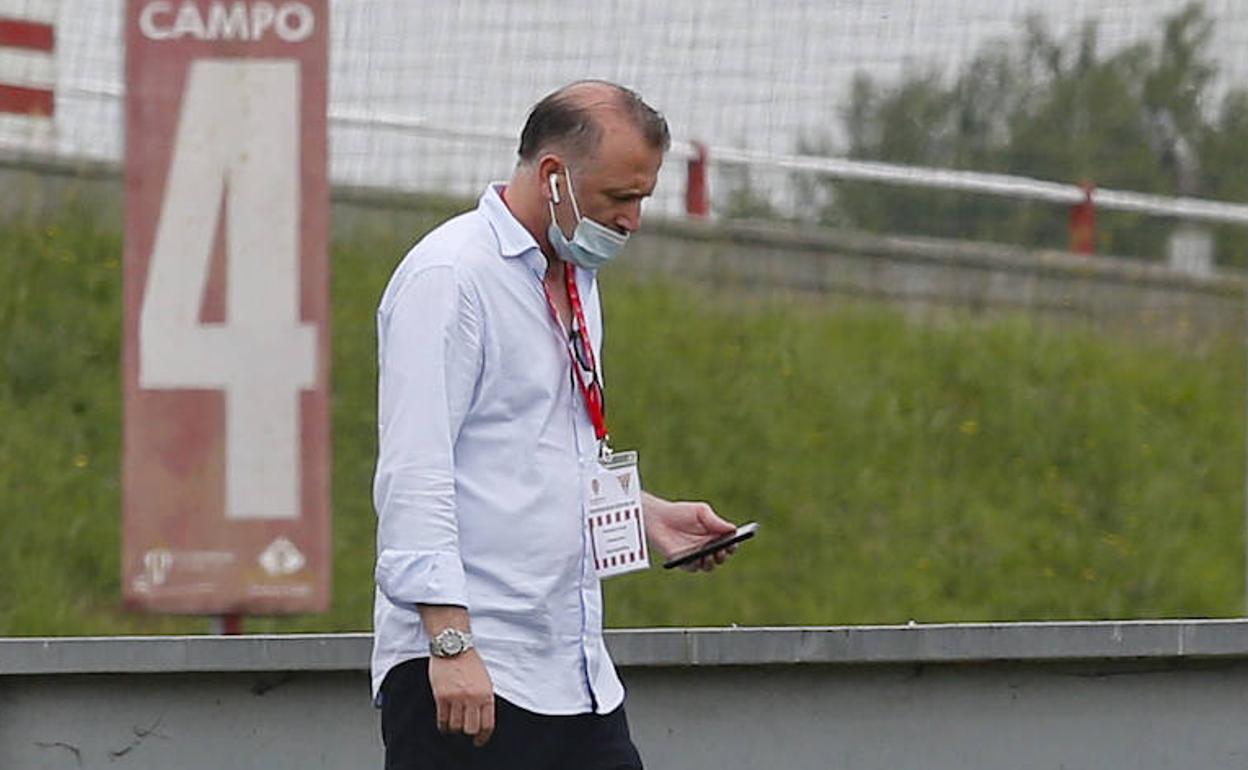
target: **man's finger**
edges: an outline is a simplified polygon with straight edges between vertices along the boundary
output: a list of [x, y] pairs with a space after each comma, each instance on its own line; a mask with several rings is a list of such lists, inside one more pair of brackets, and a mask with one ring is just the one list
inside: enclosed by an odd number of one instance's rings
[[448, 702], [441, 698], [436, 698], [436, 719], [437, 729], [442, 733], [446, 733], [448, 729], [450, 706]]
[[476, 736], [480, 729], [480, 711], [479, 707], [470, 705], [465, 708], [463, 720], [463, 733], [470, 736]]
[[461, 732], [464, 725], [464, 712], [465, 710], [463, 702], [459, 700], [453, 700], [450, 706], [450, 713], [448, 725], [448, 731], [453, 734]]
[[473, 743], [479, 747], [485, 745], [492, 735], [494, 728], [494, 723], [495, 717], [493, 700], [480, 707], [480, 729]]

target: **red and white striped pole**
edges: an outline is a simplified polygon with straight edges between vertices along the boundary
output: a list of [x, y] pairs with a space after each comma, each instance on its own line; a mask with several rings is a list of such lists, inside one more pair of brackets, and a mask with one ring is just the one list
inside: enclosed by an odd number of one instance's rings
[[47, 120], [53, 116], [55, 109], [55, 44], [54, 7], [47, 3], [35, 4], [30, 15], [7, 15], [0, 9], [0, 113]]

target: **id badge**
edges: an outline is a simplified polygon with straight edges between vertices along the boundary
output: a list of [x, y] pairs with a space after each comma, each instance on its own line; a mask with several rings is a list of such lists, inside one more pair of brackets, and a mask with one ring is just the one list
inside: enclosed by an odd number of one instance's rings
[[596, 572], [599, 579], [646, 569], [649, 564], [642, 511], [641, 488], [636, 451], [614, 452], [598, 462], [588, 480], [586, 489], [588, 528], [592, 545]]

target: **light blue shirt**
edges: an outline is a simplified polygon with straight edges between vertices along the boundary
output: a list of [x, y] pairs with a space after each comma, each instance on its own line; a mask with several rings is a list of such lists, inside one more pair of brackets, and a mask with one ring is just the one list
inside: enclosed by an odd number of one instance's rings
[[[379, 454], [373, 492], [378, 521], [372, 681], [375, 697], [388, 671], [400, 662], [430, 654], [416, 604], [453, 604], [467, 607], [476, 643], [497, 695], [531, 711], [544, 714], [609, 713], [621, 703], [625, 694], [603, 641], [601, 593], [585, 524], [582, 489], [597, 459], [597, 441], [582, 398], [574, 388], [567, 345], [550, 312], [541, 283], [548, 264], [531, 234], [512, 216], [500, 196], [501, 186], [490, 186], [474, 210], [454, 218], [428, 234], [406, 255], [391, 279], [379, 306]], [[594, 274], [578, 269], [577, 279], [595, 352], [601, 348], [603, 318]]]

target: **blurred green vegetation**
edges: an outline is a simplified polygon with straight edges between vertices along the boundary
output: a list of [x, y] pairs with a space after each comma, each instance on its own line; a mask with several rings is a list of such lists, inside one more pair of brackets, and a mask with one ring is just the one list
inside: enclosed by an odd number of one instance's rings
[[[615, 443], [642, 449], [643, 479], [657, 494], [710, 500], [727, 518], [762, 521], [763, 529], [726, 570], [707, 576], [653, 570], [608, 583], [608, 624], [613, 625], [819, 624], [1237, 615], [1243, 606], [1244, 354], [1238, 341], [1225, 340], [1183, 350], [1011, 317], [915, 323], [888, 306], [809, 299], [748, 300], [635, 277], [615, 267], [604, 278], [608, 334], [606, 364]], [[0, 635], [202, 632], [204, 618], [135, 615], [119, 610], [121, 238], [116, 228], [72, 207], [50, 223], [0, 226]], [[375, 449], [375, 304], [392, 268], [417, 235], [364, 229], [332, 247], [334, 603], [326, 615], [247, 620], [251, 631], [366, 630], [370, 626], [374, 517], [369, 496]], [[421, 227], [439, 222], [450, 209], [426, 211]]]
[[[1037, 15], [1013, 38], [987, 45], [957, 72], [946, 73], [936, 61], [890, 84], [862, 73], [856, 78], [843, 118], [843, 136], [816, 132], [799, 142], [798, 152], [952, 169], [1015, 174], [1046, 180], [1169, 195], [1185, 195], [1235, 202], [1248, 202], [1248, 91], [1242, 84], [1222, 82], [1209, 45], [1216, 22], [1199, 2], [1165, 19], [1153, 37], [1116, 50], [1104, 44], [1091, 21], [1070, 37], [1058, 38]], [[893, 234], [909, 233], [1064, 249], [1068, 246], [1066, 207], [990, 196], [836, 180], [796, 179], [805, 216], [832, 225]], [[1153, 259], [1164, 258], [1173, 222], [1137, 214], [1099, 211], [1097, 252]], [[1224, 265], [1248, 266], [1248, 244], [1243, 227], [1214, 226], [1216, 259]], [[727, 212], [759, 216], [758, 200], [737, 181]]]

